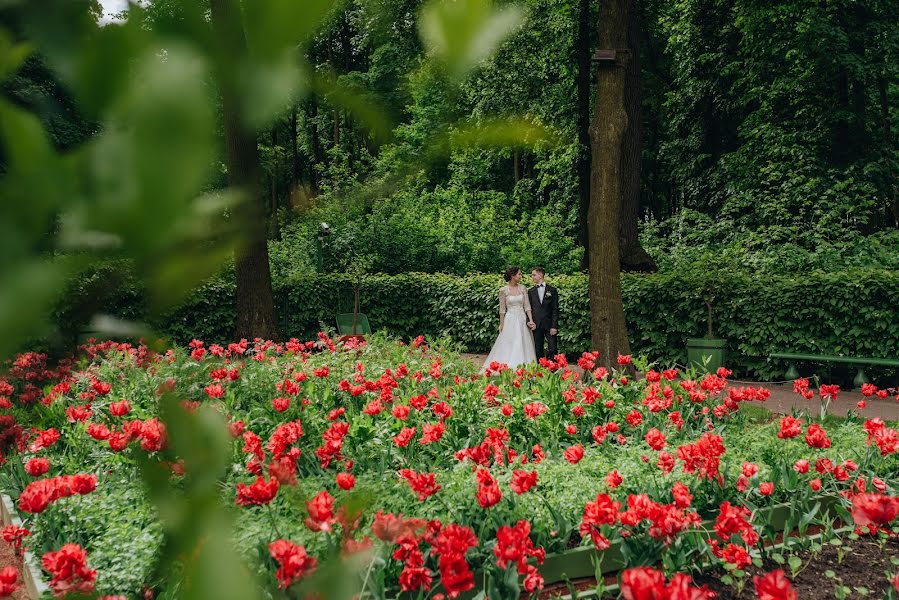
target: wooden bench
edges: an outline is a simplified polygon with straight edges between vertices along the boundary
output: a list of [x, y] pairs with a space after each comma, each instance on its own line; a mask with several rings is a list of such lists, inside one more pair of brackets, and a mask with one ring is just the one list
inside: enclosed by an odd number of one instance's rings
[[794, 380], [801, 376], [796, 368], [796, 362], [800, 361], [857, 365], [857, 373], [852, 383], [857, 388], [870, 381], [862, 369], [866, 366], [879, 366], [899, 368], [899, 359], [873, 358], [852, 357], [790, 353], [773, 353], [768, 356], [772, 359], [781, 359], [789, 361], [789, 367], [785, 374], [785, 379]]

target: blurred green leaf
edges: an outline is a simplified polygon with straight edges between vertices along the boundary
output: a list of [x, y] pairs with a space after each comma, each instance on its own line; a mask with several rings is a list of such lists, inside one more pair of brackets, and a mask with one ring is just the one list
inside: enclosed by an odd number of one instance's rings
[[6, 171], [0, 185], [4, 202], [0, 208], [0, 213], [3, 217], [0, 227], [9, 236], [0, 241], [0, 246], [6, 253], [22, 255], [32, 249], [27, 238], [46, 233], [55, 206], [65, 195], [70, 182], [37, 117], [0, 100], [0, 134], [6, 159]]
[[164, 545], [156, 575], [168, 580], [170, 589], [180, 589], [179, 597], [200, 600], [211, 598], [240, 600], [258, 598], [258, 588], [253, 575], [243, 563], [234, 548], [231, 536], [233, 519], [231, 510], [222, 505], [219, 499], [219, 482], [226, 469], [229, 446], [224, 418], [210, 407], [204, 406], [194, 412], [183, 410], [174, 394], [164, 394], [160, 401], [162, 421], [166, 424], [168, 442], [167, 457], [183, 459], [186, 475], [180, 485], [169, 482], [169, 471], [154, 459], [146, 456], [141, 460], [141, 470], [147, 490], [156, 506], [164, 528]]
[[303, 45], [323, 20], [335, 6], [335, 0], [247, 0], [242, 2], [247, 41], [251, 55], [264, 60], [280, 62], [285, 52], [299, 58], [298, 48]]
[[[207, 62], [188, 46], [175, 44], [148, 52], [135, 67], [138, 83], [115, 105], [103, 133], [74, 156], [75, 165], [85, 174], [80, 201], [71, 203], [61, 221], [59, 241], [65, 248], [121, 252], [134, 259], [138, 272], [149, 278], [155, 307], [167, 307], [179, 301], [197, 282], [212, 274], [233, 251], [235, 239], [227, 231], [240, 225], [225, 221], [226, 210], [235, 205], [240, 196], [236, 192], [196, 197], [209, 178], [214, 156], [214, 123], [205, 82], [208, 74]], [[206, 242], [214, 236], [218, 243]]]
[[422, 39], [429, 51], [445, 63], [451, 75], [459, 79], [485, 59], [501, 44], [503, 40], [524, 23], [524, 13], [516, 4], [498, 7], [490, 0], [432, 0], [423, 7], [420, 15], [419, 30]]
[[137, 20], [129, 20], [122, 23], [109, 24], [99, 28], [92, 28], [90, 40], [82, 43], [73, 88], [79, 101], [79, 109], [96, 118], [100, 118], [106, 110], [128, 87], [135, 58], [141, 55], [143, 47], [148, 43], [147, 32], [140, 28]]
[[325, 600], [350, 600], [358, 595], [364, 581], [364, 574], [373, 558], [370, 552], [361, 552], [343, 559], [337, 556], [319, 564], [315, 572], [296, 586], [300, 599], [312, 596]]
[[0, 338], [0, 356], [7, 356], [18, 347], [18, 343], [24, 338], [35, 335], [37, 329], [46, 318], [51, 306], [63, 289], [64, 276], [69, 272], [65, 261], [50, 262], [36, 259], [18, 262], [0, 271], [0, 330], [3, 334]]
[[450, 144], [452, 149], [478, 147], [483, 148], [496, 147], [500, 148], [513, 147], [532, 147], [540, 143], [549, 143], [554, 144], [559, 142], [559, 137], [556, 132], [540, 124], [524, 119], [511, 119], [507, 120], [493, 120], [473, 125], [465, 125], [452, 131], [449, 136]]
[[307, 78], [304, 73], [306, 67], [294, 56], [286, 53], [280, 60], [264, 62], [250, 59], [242, 68], [238, 80], [238, 87], [242, 96], [244, 109], [243, 118], [248, 127], [255, 130], [263, 128], [277, 115], [286, 111], [290, 103], [304, 96], [307, 91]]
[[[182, 302], [188, 293], [196, 286], [197, 282], [204, 281], [217, 272], [222, 264], [234, 255], [234, 248], [240, 242], [236, 239], [230, 244], [221, 242], [189, 245], [180, 247], [164, 260], [147, 264], [146, 277], [149, 285], [151, 306], [156, 312], [161, 312]], [[188, 250], [194, 248], [193, 253]]]
[[29, 43], [14, 43], [6, 30], [0, 30], [0, 80], [4, 80], [17, 70], [31, 53], [33, 49]]
[[365, 127], [376, 141], [385, 142], [391, 138], [393, 125], [387, 117], [389, 110], [370, 94], [365, 94], [363, 90], [356, 89], [339, 80], [332, 72], [321, 72], [313, 74], [311, 84], [315, 92], [327, 98], [330, 103], [348, 112]]
[[102, 314], [97, 314], [91, 319], [89, 331], [92, 337], [100, 339], [131, 339], [150, 338], [152, 334], [151, 330], [145, 325], [131, 321], [127, 321], [110, 315]]

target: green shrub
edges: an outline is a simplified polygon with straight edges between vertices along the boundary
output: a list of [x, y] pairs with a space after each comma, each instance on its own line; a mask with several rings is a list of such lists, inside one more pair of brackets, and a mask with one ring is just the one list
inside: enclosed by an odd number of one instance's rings
[[[882, 270], [859, 270], [834, 273], [811, 273], [805, 276], [759, 276], [716, 270], [718, 297], [714, 306], [714, 334], [728, 340], [728, 365], [742, 375], [780, 378], [786, 366], [783, 362], [767, 362], [769, 353], [787, 351], [881, 357], [899, 356], [899, 321], [896, 317], [895, 298], [899, 297], [899, 273]], [[488, 351], [495, 338], [498, 323], [496, 294], [503, 281], [496, 275], [459, 276], [411, 273], [393, 276], [372, 274], [362, 284], [361, 307], [375, 329], [384, 329], [392, 335], [409, 338], [419, 335], [449, 336], [468, 351]], [[705, 335], [706, 309], [699, 293], [712, 275], [702, 269], [663, 274], [622, 276], [622, 286], [632, 350], [669, 364], [686, 362], [685, 339]], [[307, 274], [275, 281], [274, 293], [283, 337], [310, 338], [323, 327], [333, 327], [335, 313], [352, 311], [352, 293], [348, 276]], [[233, 278], [226, 274], [209, 280], [180, 308], [152, 323], [160, 333], [182, 344], [196, 338], [210, 342], [231, 340], [235, 321]], [[590, 348], [587, 279], [582, 275], [550, 276], [550, 282], [559, 288], [561, 308], [560, 351], [572, 353]], [[110, 294], [104, 310], [129, 318], [140, 318], [142, 294], [130, 283]], [[68, 328], [76, 327], [72, 308], [58, 311]]]
[[[398, 274], [413, 271], [439, 273], [499, 272], [510, 263], [530, 267], [539, 263], [552, 272], [577, 272], [583, 250], [574, 244], [575, 232], [571, 224], [578, 222], [575, 210], [561, 202], [537, 205], [533, 197], [540, 191], [528, 188], [526, 179], [511, 194], [493, 190], [471, 191], [454, 184], [424, 190], [417, 187], [397, 192], [388, 198], [375, 201], [319, 199], [309, 212], [291, 218], [281, 231], [281, 239], [269, 243], [273, 272], [277, 278], [312, 272], [340, 272], [341, 258], [350, 253], [371, 256], [376, 272]], [[327, 222], [333, 231], [322, 243], [319, 266], [318, 232], [321, 222]]]

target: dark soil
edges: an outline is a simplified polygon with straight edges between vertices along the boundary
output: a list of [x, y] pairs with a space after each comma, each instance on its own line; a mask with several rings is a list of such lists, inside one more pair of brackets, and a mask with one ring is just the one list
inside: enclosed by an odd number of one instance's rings
[[[570, 589], [566, 583], [557, 583], [546, 586], [541, 592], [538, 597], [539, 600], [548, 600], [562, 597], [570, 594]], [[584, 592], [595, 589], [596, 585], [596, 580], [592, 578], [571, 579], [571, 585], [579, 592]], [[615, 576], [607, 576], [604, 581], [607, 586], [617, 584], [617, 580]]]
[[[718, 594], [716, 600], [747, 600], [757, 598], [750, 577], [782, 567], [801, 600], [834, 599], [838, 585], [851, 589], [848, 598], [882, 598], [890, 585], [887, 575], [899, 572], [899, 565], [891, 564], [891, 558], [899, 557], [899, 538], [892, 536], [882, 551], [876, 539], [869, 536], [863, 536], [856, 540], [843, 537], [843, 547], [825, 544], [819, 554], [813, 557], [808, 551], [796, 554], [803, 559], [803, 568], [792, 578], [789, 565], [781, 566], [770, 560], [766, 561], [763, 569], [749, 567], [750, 578], [741, 595], [737, 595], [735, 589], [720, 582], [718, 576], [709, 575], [696, 578], [696, 583], [705, 583]], [[826, 571], [833, 571], [834, 577], [827, 577]], [[866, 595], [859, 592], [859, 588], [868, 591]], [[843, 558], [840, 563], [839, 554], [842, 549]]]

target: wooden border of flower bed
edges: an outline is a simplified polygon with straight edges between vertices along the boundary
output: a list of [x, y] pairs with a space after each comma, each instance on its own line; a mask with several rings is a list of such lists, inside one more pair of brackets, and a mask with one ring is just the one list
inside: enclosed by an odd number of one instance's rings
[[[577, 591], [577, 600], [598, 600], [599, 598], [594, 588]], [[781, 542], [765, 547], [770, 551], [774, 552], [783, 550], [795, 543], [789, 539], [794, 540], [798, 538], [785, 538]], [[819, 532], [803, 538], [808, 541], [813, 541], [823, 539], [825, 532]], [[844, 526], [833, 531], [833, 533], [850, 533], [855, 530], [853, 526]], [[605, 586], [605, 592], [617, 593], [619, 589], [619, 585], [616, 583]], [[576, 600], [570, 593], [557, 596], [559, 600]], [[702, 565], [703, 569], [712, 569], [713, 565]], [[555, 582], [556, 584], [565, 582], [564, 580]], [[574, 578], [577, 579], [586, 579], [584, 578]]]
[[[537, 567], [543, 577], [545, 586], [554, 585], [576, 580], [593, 578], [597, 575], [593, 560], [601, 558], [600, 571], [603, 575], [619, 572], [629, 566], [624, 559], [620, 541], [615, 541], [608, 549], [601, 551], [592, 546], [582, 546], [561, 552], [546, 555], [543, 565]], [[777, 533], [783, 533], [792, 509], [790, 503], [782, 503], [758, 510], [757, 515], [764, 515], [764, 520], [768, 521]], [[839, 498], [835, 496], [820, 496], [815, 499], [820, 503], [817, 516], [832, 514], [834, 507], [839, 504]], [[594, 590], [585, 590], [578, 593], [578, 599], [596, 598]], [[460, 600], [471, 600], [477, 596], [478, 591], [471, 590], [460, 595]], [[714, 528], [714, 519], [702, 521], [703, 527], [709, 529]], [[772, 550], [781, 548], [789, 542], [785, 538], [782, 542], [772, 545]], [[478, 568], [475, 572], [475, 580], [479, 581], [483, 574]], [[563, 600], [573, 600], [569, 593], [559, 597]], [[606, 586], [607, 591], [617, 590], [617, 585]], [[822, 534], [813, 534], [806, 539], [817, 539]], [[400, 598], [411, 598], [412, 596], [401, 595]], [[850, 527], [839, 531], [851, 531]], [[795, 527], [799, 523], [792, 523], [791, 528]], [[713, 568], [710, 564], [704, 568]]]
[[[34, 600], [38, 600], [51, 590], [43, 578], [41, 569], [34, 554], [26, 550], [22, 556], [23, 566], [21, 575], [28, 596]], [[0, 493], [0, 514], [4, 526], [11, 525], [22, 527], [23, 523], [16, 510], [12, 498], [5, 493]]]
[[[601, 569], [602, 574], [618, 571], [628, 566], [623, 556], [619, 541], [605, 551], [601, 551], [592, 546], [583, 546], [555, 554], [548, 554], [539, 570], [547, 585], [563, 582], [568, 580], [594, 576], [596, 571], [593, 563], [595, 559], [602, 558]], [[791, 512], [791, 504], [781, 503], [759, 511], [778, 533], [782, 533]], [[821, 505], [819, 515], [829, 514], [838, 502], [838, 498], [831, 496], [822, 496], [816, 499]], [[710, 529], [715, 525], [713, 520], [703, 521], [703, 526]]]

